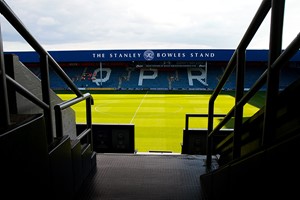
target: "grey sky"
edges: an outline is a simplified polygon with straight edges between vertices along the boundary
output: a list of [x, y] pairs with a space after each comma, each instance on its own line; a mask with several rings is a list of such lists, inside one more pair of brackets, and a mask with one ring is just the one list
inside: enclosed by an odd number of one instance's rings
[[[91, 0], [87, 1], [77, 0], [5, 0], [23, 22], [27, 28], [46, 50], [57, 50], [114, 49], [227, 49], [236, 48], [260, 5], [262, 0], [179, 0], [153, 0], [149, 1], [141, 0]], [[296, 37], [300, 29], [300, 0], [286, 0], [283, 39], [284, 48]], [[24, 50], [32, 50], [1, 15], [0, 19], [5, 51]], [[269, 34], [269, 14], [266, 20], [257, 33], [249, 48], [254, 49], [267, 49]]]

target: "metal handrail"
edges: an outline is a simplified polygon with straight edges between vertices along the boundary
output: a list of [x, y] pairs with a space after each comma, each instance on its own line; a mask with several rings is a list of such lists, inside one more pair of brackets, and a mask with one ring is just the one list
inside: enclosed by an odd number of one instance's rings
[[[279, 71], [298, 51], [300, 47], [300, 33], [296, 37], [285, 50], [280, 52], [279, 56], [273, 58], [274, 61], [269, 61], [269, 66], [267, 70], [263, 73], [253, 85], [247, 93], [241, 97], [241, 99], [237, 101], [235, 106], [231, 109], [227, 115], [231, 115], [232, 118], [234, 112], [237, 107], [243, 107], [261, 88], [267, 81], [269, 79], [279, 79], [279, 75], [274, 78], [274, 75], [270, 76], [270, 70]], [[215, 129], [208, 133], [208, 138], [211, 138], [227, 121], [230, 117], [226, 116], [215, 128]], [[277, 19], [283, 20], [283, 8], [284, 0], [276, 4], [276, 9], [282, 8], [277, 15], [272, 13]], [[270, 41], [270, 46], [278, 46], [272, 51], [278, 51], [282, 44], [272, 44], [277, 41]], [[278, 30], [277, 36], [275, 38], [281, 37], [282, 30]], [[265, 129], [261, 140], [267, 140], [271, 138], [265, 138]], [[210, 158], [211, 154], [207, 159], [208, 166], [210, 166], [211, 162]], [[268, 83], [267, 91], [269, 91], [269, 88], [273, 86], [272, 84]], [[278, 92], [278, 87], [273, 93], [276, 95]], [[265, 109], [265, 113], [270, 113], [269, 109]], [[278, 25], [278, 22], [273, 20], [273, 23], [277, 23], [276, 26]], [[266, 142], [261, 144], [265, 145]], [[269, 103], [266, 101], [266, 105]], [[264, 124], [264, 129], [266, 126]], [[279, 27], [282, 28], [282, 26]], [[275, 99], [272, 100], [275, 101]], [[279, 42], [280, 43], [281, 39]]]
[[76, 97], [72, 99], [58, 104], [54, 106], [56, 123], [56, 131], [57, 137], [62, 137], [63, 135], [63, 122], [62, 111], [72, 106], [85, 100], [86, 100], [86, 121], [87, 127], [82, 133], [77, 136], [77, 139], [80, 140], [84, 137], [87, 136], [87, 141], [90, 145], [91, 143], [91, 147], [93, 150], [92, 133], [92, 118], [91, 113], [92, 97], [90, 93], [86, 93], [82, 95], [84, 96], [78, 97]]
[[[203, 117], [207, 118], [208, 116], [208, 114], [186, 114], [185, 121], [185, 130], [189, 130], [189, 118], [194, 118], [198, 117], [202, 118]], [[214, 114], [214, 117], [224, 117], [227, 115], [223, 114]]]
[[9, 107], [7, 89], [6, 78], [5, 67], [4, 58], [3, 47], [2, 38], [1, 23], [0, 25], [0, 96], [2, 96], [2, 99], [0, 103], [0, 112], [1, 110], [0, 119], [0, 128], [3, 127], [4, 129], [8, 128], [11, 123], [10, 116]]
[[46, 56], [48, 57], [48, 61], [50, 65], [60, 77], [69, 87], [77, 96], [82, 96], [82, 95], [81, 91], [80, 91], [69, 77], [62, 69], [59, 65], [54, 59], [39, 43], [32, 35], [21, 21], [13, 11], [7, 4], [4, 0], [0, 0], [0, 6], [2, 15], [7, 19], [7, 20], [19, 33], [28, 43], [40, 56], [41, 58], [45, 56]]
[[[290, 44], [282, 53], [271, 66], [273, 69], [277, 69], [285, 65], [298, 51], [300, 47], [300, 32], [296, 37]], [[242, 106], [246, 104], [262, 87], [266, 82], [267, 80], [267, 74], [268, 70], [265, 70], [262, 74], [253, 85], [247, 92], [243, 97], [237, 104], [238, 106]], [[230, 119], [230, 118], [234, 116], [234, 111], [235, 107], [233, 107], [223, 119], [215, 128], [212, 132], [209, 133], [208, 137], [210, 137], [217, 133], [217, 131], [221, 129]]]
[[[270, 33], [270, 43], [270, 53], [274, 58], [280, 56], [276, 54], [281, 47], [281, 39], [277, 39], [282, 37], [282, 32], [284, 0], [274, 1], [276, 0], [263, 0], [251, 23], [243, 37], [238, 47], [232, 56], [220, 81], [213, 93], [209, 101], [208, 115], [209, 113], [208, 122], [207, 157], [206, 162], [208, 167], [211, 167], [212, 145], [212, 137], [231, 117], [235, 116], [234, 130], [233, 157], [234, 158], [240, 157], [240, 145], [241, 136], [239, 133], [242, 125], [243, 115], [243, 107], [248, 100], [262, 87], [263, 83], [267, 81], [267, 77], [271, 68], [272, 62], [269, 57], [269, 69], [265, 72], [263, 74], [246, 95], [244, 95], [244, 73], [246, 58], [245, 60], [246, 49], [252, 40], [271, 8], [272, 8], [271, 25], [271, 29], [275, 31]], [[237, 68], [236, 81], [237, 86], [235, 104], [224, 119], [213, 130], [214, 124], [213, 126], [214, 103], [219, 94], [235, 67]], [[268, 85], [267, 90], [273, 86]], [[280, 77], [276, 77], [277, 80]]]
[[[70, 101], [72, 105], [74, 103], [86, 99], [87, 103], [87, 125], [90, 130], [87, 132], [91, 132], [91, 108], [92, 98], [90, 94], [83, 94], [59, 65], [52, 57], [38, 42], [30, 33], [25, 26], [4, 0], [0, 0], [0, 12], [6, 19], [34, 50], [39, 54], [40, 58], [42, 93], [43, 100], [42, 101], [17, 82], [7, 75], [5, 74], [4, 67], [4, 59], [2, 44], [2, 37], [0, 37], [1, 47], [0, 51], [1, 61], [1, 81], [4, 82], [2, 90], [6, 91], [7, 89], [5, 84], [7, 80], [15, 89], [15, 90], [34, 103], [44, 109], [45, 118], [47, 118], [46, 122], [47, 130], [48, 144], [52, 144], [54, 134], [52, 124], [53, 119], [51, 109], [52, 111], [50, 95], [49, 70], [49, 65], [57, 74], [68, 86], [71, 90], [73, 92], [76, 94], [77, 98], [69, 101], [63, 102], [53, 107], [56, 108], [60, 108], [60, 111], [70, 106]], [[6, 121], [7, 127], [9, 124], [9, 110], [4, 110], [7, 111]], [[62, 131], [62, 124], [56, 125], [56, 130]], [[62, 136], [62, 132], [58, 132], [57, 136]], [[54, 119], [57, 121], [61, 121], [63, 120]], [[3, 96], [7, 98], [7, 94]], [[2, 109], [2, 103], [1, 105], [1, 111]], [[79, 137], [83, 137], [82, 135]]]

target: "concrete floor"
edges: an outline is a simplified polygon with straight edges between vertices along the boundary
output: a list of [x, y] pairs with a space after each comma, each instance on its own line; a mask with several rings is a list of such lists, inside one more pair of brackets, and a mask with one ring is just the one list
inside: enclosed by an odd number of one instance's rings
[[97, 199], [106, 200], [110, 199], [151, 200], [197, 200], [201, 199], [200, 175], [206, 172], [205, 162], [206, 156], [200, 155], [168, 154], [155, 153], [149, 154], [103, 154], [97, 153], [97, 164], [96, 168], [87, 181], [83, 184], [81, 192], [76, 197], [77, 200], [93, 200]]

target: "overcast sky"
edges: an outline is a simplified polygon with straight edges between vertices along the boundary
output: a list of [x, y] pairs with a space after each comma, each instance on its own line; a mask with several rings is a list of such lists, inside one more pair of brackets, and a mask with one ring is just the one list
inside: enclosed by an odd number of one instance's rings
[[[235, 49], [239, 43], [260, 5], [263, 0], [149, 0], [77, 0], [5, 0], [27, 28], [46, 50], [97, 50], [120, 49]], [[286, 0], [283, 37], [283, 49], [298, 35], [300, 28], [300, 0]], [[5, 51], [32, 50], [1, 15], [0, 19]], [[266, 20], [262, 25], [248, 49], [268, 49], [270, 12]]]

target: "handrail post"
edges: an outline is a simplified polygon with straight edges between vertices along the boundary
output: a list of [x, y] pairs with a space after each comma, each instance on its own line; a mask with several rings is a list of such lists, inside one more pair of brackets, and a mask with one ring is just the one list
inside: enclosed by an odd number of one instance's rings
[[189, 122], [189, 115], [186, 114], [185, 121], [185, 130], [188, 130]]
[[207, 135], [206, 158], [206, 163], [207, 169], [210, 169], [212, 160], [212, 137], [210, 135], [213, 129], [214, 111], [214, 100], [211, 99], [211, 101], [209, 101], [208, 114], [208, 126]]
[[59, 105], [55, 105], [54, 108], [55, 112], [56, 128], [56, 137], [58, 137], [58, 138], [63, 136], [63, 128], [62, 113], [61, 107]]
[[46, 123], [47, 136], [48, 144], [51, 144], [53, 141], [54, 133], [53, 135], [54, 128], [53, 130], [52, 104], [51, 106], [50, 90], [49, 71], [48, 55], [40, 55], [40, 60], [41, 80], [42, 94], [43, 102], [44, 102], [49, 105], [49, 109], [44, 109], [44, 111]]
[[10, 124], [10, 114], [9, 110], [8, 101], [7, 86], [6, 79], [5, 66], [4, 59], [2, 34], [1, 27], [1, 23], [0, 25], [0, 95], [2, 99], [0, 105], [0, 127], [2, 127], [7, 128]]
[[92, 124], [91, 107], [92, 103], [93, 105], [93, 100], [90, 94], [91, 93], [86, 93], [81, 97], [75, 97], [75, 98], [68, 101], [65, 101], [59, 104], [57, 104], [54, 106], [56, 125], [56, 136], [61, 138], [64, 134], [63, 126], [63, 122], [62, 111], [84, 100], [86, 100], [86, 119], [87, 129], [78, 136], [77, 135], [77, 139], [81, 140], [84, 137], [86, 137], [89, 144], [91, 144], [91, 148], [93, 151], [93, 147], [92, 128]]
[[262, 144], [267, 146], [271, 142], [274, 137], [274, 125], [273, 125], [275, 117], [275, 109], [277, 102], [277, 97], [279, 90], [279, 81], [280, 69], [274, 69], [271, 67], [274, 62], [280, 55], [282, 51], [282, 36], [283, 26], [284, 12], [285, 0], [272, 0], [271, 26], [270, 29], [269, 57], [268, 66], [267, 87], [265, 107], [264, 125], [263, 129]]
[[233, 146], [233, 159], [240, 157], [241, 153], [241, 135], [240, 133], [243, 121], [243, 106], [238, 106], [238, 102], [243, 98], [244, 94], [244, 86], [245, 66], [245, 57], [246, 55], [245, 50], [246, 49], [242, 48], [241, 49], [237, 49], [237, 57], [236, 78], [236, 86], [235, 107], [235, 118], [234, 125]]
[[[212, 144], [212, 138], [213, 126], [214, 106], [214, 102], [219, 94], [219, 93], [226, 82], [229, 76], [232, 72], [235, 66], [234, 63], [237, 63], [240, 67], [242, 64], [242, 69], [238, 69], [238, 73], [242, 74], [244, 73], [245, 59], [245, 51], [255, 34], [264, 20], [270, 9], [271, 8], [272, 0], [263, 0], [251, 23], [248, 28], [241, 41], [237, 49], [232, 56], [228, 64], [222, 77], [217, 86], [213, 92], [209, 101], [208, 115], [208, 119], [207, 152], [207, 157], [206, 164], [208, 168], [211, 166]], [[244, 83], [241, 85], [236, 87], [240, 88], [237, 95], [236, 104], [237, 105], [239, 100], [243, 97]], [[241, 108], [236, 108], [235, 113], [239, 116], [243, 116], [243, 107]], [[239, 130], [242, 118], [237, 120], [239, 121], [235, 121], [235, 127]], [[234, 155], [238, 157], [240, 151], [239, 148], [236, 148]], [[239, 135], [235, 140], [238, 145], [239, 143]], [[243, 82], [244, 78], [243, 76], [242, 79], [239, 78], [238, 82]], [[240, 58], [237, 61], [238, 53]]]
[[91, 107], [92, 101], [91, 96], [87, 98], [86, 101], [86, 118], [87, 128], [91, 130], [89, 133], [88, 140], [87, 142], [90, 144], [91, 144], [91, 148], [93, 151], [93, 142], [92, 127], [92, 122]]
[[237, 54], [235, 50], [228, 64], [222, 77], [217, 86], [213, 92], [209, 100], [208, 111], [208, 122], [207, 141], [207, 155], [206, 164], [208, 169], [209, 169], [211, 165], [212, 147], [212, 139], [210, 135], [213, 130], [214, 110], [214, 103], [217, 97], [221, 91], [227, 80], [230, 75], [234, 69], [235, 65], [234, 64], [236, 61]]

